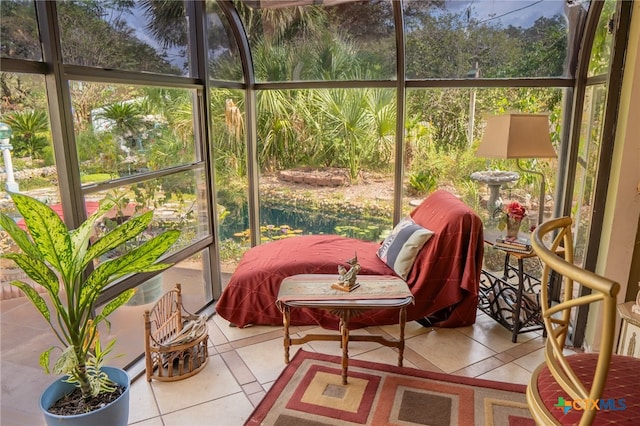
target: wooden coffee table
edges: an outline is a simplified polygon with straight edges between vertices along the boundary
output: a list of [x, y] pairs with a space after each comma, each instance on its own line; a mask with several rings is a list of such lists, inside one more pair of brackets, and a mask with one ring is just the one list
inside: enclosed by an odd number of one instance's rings
[[[398, 366], [402, 366], [404, 349], [404, 331], [406, 320], [406, 307], [415, 300], [405, 281], [395, 276], [359, 275], [357, 281], [361, 285], [351, 292], [332, 289], [331, 285], [338, 281], [338, 275], [310, 274], [289, 276], [282, 281], [277, 300], [277, 306], [283, 313], [285, 363], [289, 363], [290, 346], [315, 340], [328, 341], [340, 341], [342, 349], [342, 383], [347, 385], [348, 355], [348, 341], [372, 341], [386, 346], [398, 348]], [[291, 338], [289, 334], [290, 316], [290, 308], [308, 308], [328, 310], [339, 318], [340, 335], [322, 334], [308, 334], [299, 338]], [[391, 340], [379, 335], [350, 335], [348, 326], [350, 318], [357, 316], [366, 311], [379, 309], [399, 309], [400, 336], [398, 340]]]

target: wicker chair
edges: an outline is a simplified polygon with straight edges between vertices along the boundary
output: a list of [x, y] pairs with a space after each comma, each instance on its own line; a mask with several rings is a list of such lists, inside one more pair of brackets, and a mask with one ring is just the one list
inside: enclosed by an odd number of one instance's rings
[[[541, 298], [542, 315], [548, 336], [545, 346], [545, 362], [534, 371], [527, 389], [527, 400], [530, 411], [537, 423], [546, 425], [637, 424], [640, 408], [640, 381], [637, 376], [640, 371], [640, 359], [613, 354], [616, 314], [616, 296], [621, 288], [618, 283], [573, 265], [573, 244], [571, 228], [572, 220], [568, 216], [544, 222], [534, 232], [532, 242], [534, 250], [544, 264]], [[563, 348], [572, 331], [571, 320], [580, 306], [589, 306], [591, 313], [600, 313], [600, 352], [566, 355]], [[562, 279], [563, 295], [561, 302], [551, 305], [549, 295], [550, 289], [549, 284], [554, 275]], [[590, 294], [577, 295], [578, 283], [591, 290]], [[563, 246], [564, 250], [557, 250]]]
[[146, 376], [148, 381], [155, 379], [162, 381], [171, 381], [180, 380], [194, 375], [206, 366], [208, 359], [208, 335], [206, 323], [206, 316], [201, 316], [189, 314], [182, 305], [181, 285], [176, 283], [176, 287], [163, 295], [150, 310], [146, 310], [144, 314], [145, 326], [145, 342]]

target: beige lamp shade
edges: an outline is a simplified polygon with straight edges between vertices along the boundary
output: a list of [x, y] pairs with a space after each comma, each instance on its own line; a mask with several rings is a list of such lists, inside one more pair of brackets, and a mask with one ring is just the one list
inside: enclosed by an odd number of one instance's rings
[[477, 157], [498, 158], [553, 158], [557, 156], [550, 139], [548, 114], [511, 113], [503, 115], [488, 117], [484, 134], [476, 154]]

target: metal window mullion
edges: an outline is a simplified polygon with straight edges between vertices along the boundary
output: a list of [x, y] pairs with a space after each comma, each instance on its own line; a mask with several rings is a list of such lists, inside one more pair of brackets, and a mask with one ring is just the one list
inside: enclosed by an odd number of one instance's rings
[[195, 162], [190, 164], [177, 166], [144, 173], [137, 175], [109, 181], [85, 185], [81, 187], [82, 193], [86, 195], [142, 182], [160, 178], [192, 170], [205, 169], [205, 163], [201, 162]]
[[38, 62], [34, 61], [10, 58], [2, 57], [0, 61], [0, 71], [5, 72], [25, 73], [38, 74], [46, 74], [48, 70], [47, 65], [43, 62]]
[[245, 95], [245, 130], [247, 149], [247, 157], [248, 197], [248, 204], [250, 235], [251, 246], [256, 246], [259, 242], [259, 171], [257, 157], [257, 139], [256, 86], [250, 47], [244, 27], [236, 9], [231, 1], [223, 0], [217, 2], [228, 19], [238, 47], [243, 71], [243, 77], [246, 84]]
[[404, 26], [402, 6], [402, 2], [393, 2], [392, 6], [394, 15], [396, 42], [396, 126], [395, 149], [394, 180], [394, 190], [393, 223], [394, 225], [400, 221], [402, 216], [404, 167], [405, 149], [405, 141], [404, 134], [405, 130], [406, 94], [405, 65], [405, 49]]
[[572, 201], [575, 184], [575, 177], [582, 122], [582, 107], [585, 99], [587, 75], [593, 41], [601, 10], [604, 2], [592, 2], [589, 9], [578, 55], [575, 76], [573, 103], [571, 106], [572, 116], [570, 124], [570, 134], [566, 144], [560, 147], [558, 169], [563, 174], [561, 178], [565, 185], [560, 192], [563, 196], [559, 203], [562, 209], [558, 214], [563, 215], [571, 215]]
[[[98, 306], [107, 302], [120, 294], [127, 289], [134, 288], [142, 284], [149, 279], [158, 274], [157, 272], [151, 272], [147, 273], [140, 273], [126, 277], [112, 284], [103, 290], [97, 300], [96, 305]], [[162, 263], [175, 264], [185, 259], [195, 255], [210, 246], [213, 242], [212, 236], [207, 236], [172, 254], [161, 258]]]
[[60, 33], [57, 20], [57, 8], [56, 2], [36, 2], [38, 18], [38, 24], [43, 51], [43, 58], [48, 68], [45, 78], [51, 130], [61, 201], [65, 223], [71, 228], [76, 228], [87, 218], [81, 189], [80, 174], [74, 131], [72, 112], [72, 104], [68, 81], [65, 76], [61, 47]]
[[553, 88], [574, 87], [574, 79], [561, 77], [562, 78], [524, 78], [502, 79], [490, 79], [486, 78], [468, 79], [430, 79], [418, 81], [419, 80], [407, 80], [406, 86], [412, 88], [501, 88], [520, 87], [543, 88]]
[[[609, 70], [607, 74], [607, 89], [602, 130], [600, 151], [596, 176], [593, 203], [593, 208], [583, 267], [588, 270], [594, 271], [598, 262], [607, 195], [613, 159], [613, 154], [619, 106], [623, 77], [623, 73], [633, 2], [617, 2], [615, 15], [616, 22]], [[587, 325], [588, 309], [582, 307], [578, 312], [576, 323], [574, 345], [582, 346]], [[585, 287], [581, 287], [581, 295], [589, 294], [591, 290]]]
[[178, 88], [195, 89], [203, 87], [203, 80], [199, 78], [158, 74], [99, 68], [75, 65], [64, 65], [65, 76], [70, 80], [75, 80], [100, 83], [123, 84], [134, 85], [157, 86], [172, 88]]
[[218, 224], [215, 206], [216, 202], [214, 189], [215, 171], [210, 143], [211, 137], [210, 97], [208, 75], [208, 64], [207, 27], [206, 4], [202, 2], [186, 2], [186, 8], [191, 26], [194, 30], [190, 32], [189, 46], [190, 50], [190, 68], [192, 76], [203, 82], [203, 86], [199, 89], [194, 104], [194, 127], [200, 158], [204, 163], [204, 178], [206, 206], [206, 223], [211, 242], [206, 248], [207, 256], [203, 256], [203, 273], [205, 277], [205, 293], [208, 300], [219, 298], [222, 291], [222, 281], [219, 252], [218, 251], [219, 243], [217, 235]]
[[[380, 88], [397, 88], [399, 80], [408, 88], [498, 88], [521, 87], [544, 88], [554, 88], [573, 87], [575, 79], [562, 77], [543, 77], [535, 78], [491, 79], [487, 78], [469, 79], [441, 79], [409, 80], [396, 79], [384, 80], [354, 80], [332, 81], [306, 81], [284, 82], [267, 82], [255, 83], [254, 88], [258, 90], [335, 89]], [[230, 85], [234, 83], [225, 82]]]

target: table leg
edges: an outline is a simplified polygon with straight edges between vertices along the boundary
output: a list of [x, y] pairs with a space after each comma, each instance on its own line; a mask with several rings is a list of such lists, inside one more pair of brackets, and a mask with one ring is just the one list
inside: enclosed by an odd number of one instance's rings
[[403, 357], [405, 344], [405, 340], [404, 336], [406, 320], [406, 307], [402, 306], [400, 310], [400, 334], [398, 346], [399, 353], [398, 356], [398, 366], [401, 367], [403, 366]]
[[348, 327], [349, 317], [350, 314], [348, 309], [346, 309], [340, 313], [340, 328], [342, 340], [341, 342], [342, 346], [342, 384], [345, 385], [347, 384], [348, 358], [348, 351], [349, 331]]
[[283, 308], [283, 314], [284, 336], [284, 352], [285, 364], [288, 364], [290, 359], [290, 351], [291, 341], [289, 333], [290, 315], [290, 308], [286, 304]]
[[517, 342], [517, 338], [521, 327], [520, 320], [520, 316], [522, 300], [522, 294], [524, 290], [524, 270], [523, 260], [520, 258], [518, 258], [518, 286], [514, 314], [512, 336], [512, 342], [515, 343]]

